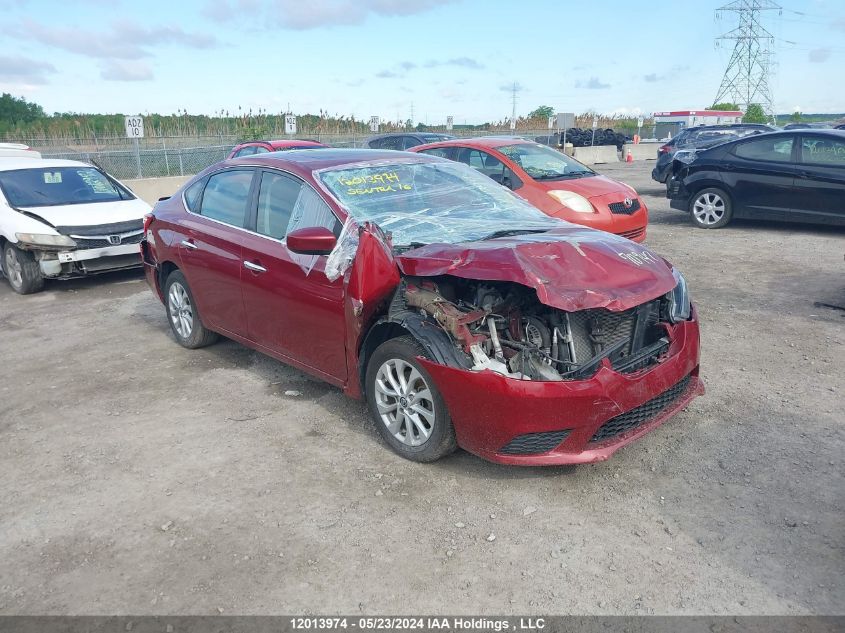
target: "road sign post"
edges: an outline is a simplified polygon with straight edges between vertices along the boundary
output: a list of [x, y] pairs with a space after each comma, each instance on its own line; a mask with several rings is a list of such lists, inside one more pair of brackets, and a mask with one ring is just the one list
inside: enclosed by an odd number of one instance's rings
[[594, 146], [594, 143], [596, 131], [598, 125], [598, 121], [597, 117], [594, 117], [592, 123], [592, 131], [591, 146]]
[[379, 130], [380, 120], [378, 116], [371, 116], [369, 125], [371, 133], [378, 133]]
[[563, 134], [561, 143], [565, 153], [566, 138], [567, 130], [575, 126], [575, 113], [556, 113], [554, 117], [559, 139], [561, 135], [561, 130]]
[[143, 117], [137, 116], [125, 116], [125, 130], [127, 138], [133, 139], [137, 168], [138, 178], [142, 178], [142, 170], [140, 156], [140, 150], [139, 139], [144, 137], [144, 126]]
[[448, 132], [453, 130], [453, 116], [447, 116], [446, 128]]
[[639, 116], [637, 120], [637, 136], [641, 138], [641, 129], [643, 125], [644, 121], [643, 117]]
[[296, 116], [288, 113], [285, 117], [285, 134], [289, 135], [293, 135], [297, 134], [297, 121]]

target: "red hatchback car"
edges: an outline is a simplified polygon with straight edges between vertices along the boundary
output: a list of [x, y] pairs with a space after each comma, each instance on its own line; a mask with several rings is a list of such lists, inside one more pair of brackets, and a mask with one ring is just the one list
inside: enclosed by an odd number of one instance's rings
[[632, 187], [599, 174], [572, 158], [547, 146], [515, 137], [488, 137], [490, 138], [456, 139], [414, 147], [409, 151], [438, 156], [465, 163], [509, 188], [548, 215], [622, 236], [637, 242], [645, 241], [649, 210]]
[[234, 147], [227, 158], [238, 158], [257, 154], [298, 149], [312, 149], [329, 147], [319, 142], [308, 140], [286, 140], [256, 141], [242, 143]]
[[159, 202], [145, 221], [142, 255], [148, 282], [165, 306], [173, 335], [186, 348], [209, 345], [221, 334], [334, 384], [351, 396], [366, 399], [378, 432], [399, 455], [417, 461], [433, 461], [460, 447], [495, 462], [528, 465], [587, 463], [607, 459], [614, 451], [661, 424], [703, 391], [699, 375], [699, 328], [683, 276], [664, 259], [629, 240], [548, 217], [511, 192], [463, 164], [424, 155], [374, 150], [331, 149], [268, 154], [224, 161], [197, 175], [172, 197]]

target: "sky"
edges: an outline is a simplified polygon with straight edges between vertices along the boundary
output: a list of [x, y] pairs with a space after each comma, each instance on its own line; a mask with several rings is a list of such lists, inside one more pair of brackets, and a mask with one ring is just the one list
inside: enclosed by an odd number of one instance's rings
[[[518, 116], [546, 104], [559, 111], [635, 114], [707, 107], [714, 99], [730, 55], [730, 45], [714, 46], [714, 37], [736, 26], [730, 13], [717, 20], [715, 10], [729, 0], [668, 1], [466, 0], [115, 0], [0, 0], [0, 90], [41, 104], [47, 112], [205, 114], [265, 109], [269, 112], [327, 113], [441, 124], [451, 115], [456, 124], [503, 120], [510, 116], [515, 85]], [[772, 83], [776, 112], [844, 112], [845, 103], [845, 0], [782, 0], [782, 11], [769, 12], [765, 23], [775, 38], [776, 70]]]

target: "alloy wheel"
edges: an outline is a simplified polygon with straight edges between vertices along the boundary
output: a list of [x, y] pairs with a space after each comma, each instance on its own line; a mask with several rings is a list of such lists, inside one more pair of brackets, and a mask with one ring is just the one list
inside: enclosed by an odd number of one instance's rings
[[726, 208], [724, 199], [716, 193], [708, 192], [698, 197], [695, 201], [693, 207], [693, 214], [698, 222], [703, 225], [709, 226], [718, 223], [725, 216]]
[[433, 395], [421, 373], [411, 364], [401, 359], [391, 359], [382, 364], [377, 373], [375, 383], [375, 399], [379, 417], [393, 436], [407, 446], [420, 446], [428, 440], [434, 429], [436, 415], [434, 406]]
[[189, 338], [192, 332], [194, 323], [193, 314], [193, 310], [189, 296], [186, 290], [182, 284], [177, 281], [171, 284], [168, 294], [168, 304], [171, 321], [174, 329], [179, 336], [184, 339]]
[[23, 284], [22, 267], [13, 248], [10, 247], [6, 249], [5, 262], [5, 273], [11, 285], [15, 288], [21, 288]]

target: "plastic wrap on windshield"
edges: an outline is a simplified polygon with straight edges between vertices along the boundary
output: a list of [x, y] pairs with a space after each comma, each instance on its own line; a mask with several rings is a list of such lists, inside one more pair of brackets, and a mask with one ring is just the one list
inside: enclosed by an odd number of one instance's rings
[[396, 160], [382, 163], [372, 163], [320, 170], [314, 174], [358, 223], [371, 222], [392, 236], [393, 244], [399, 248], [434, 243], [456, 243], [481, 239], [509, 231], [541, 231], [560, 227], [567, 223], [547, 216], [496, 182], [491, 177], [460, 163], [448, 162], [417, 162]]
[[336, 245], [327, 258], [325, 269], [325, 274], [329, 281], [334, 281], [343, 276], [346, 271], [351, 266], [358, 248], [359, 242], [359, 226], [350, 215], [347, 219], [342, 229]]
[[[338, 221], [330, 208], [326, 203], [311, 187], [302, 186], [293, 208], [286, 233], [290, 233], [298, 229], [312, 227], [333, 227]], [[301, 254], [289, 252], [291, 259], [302, 269], [305, 274], [309, 275], [320, 256], [318, 255]]]

